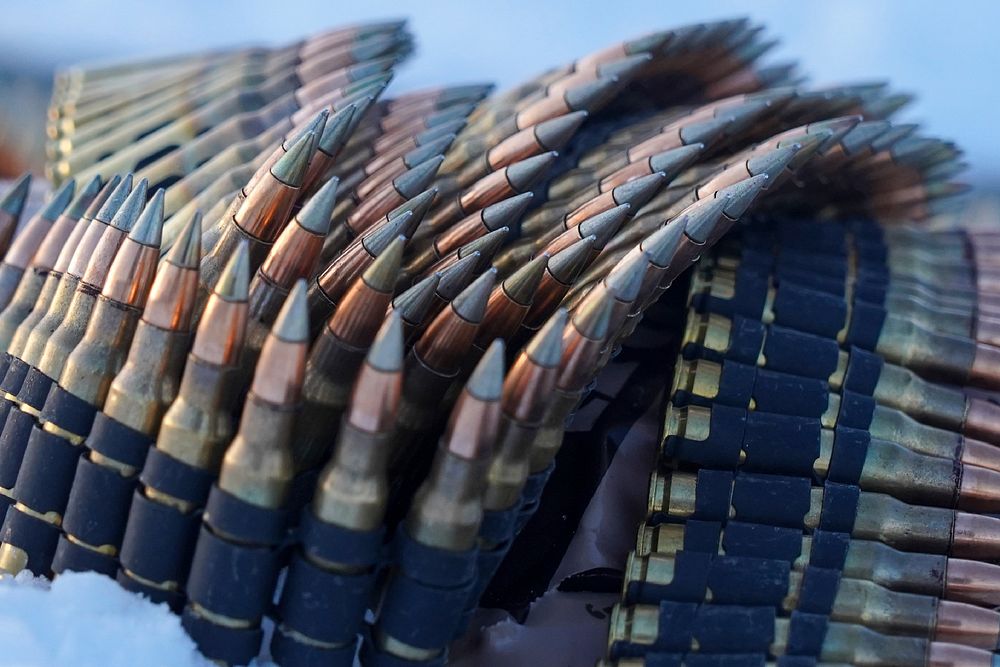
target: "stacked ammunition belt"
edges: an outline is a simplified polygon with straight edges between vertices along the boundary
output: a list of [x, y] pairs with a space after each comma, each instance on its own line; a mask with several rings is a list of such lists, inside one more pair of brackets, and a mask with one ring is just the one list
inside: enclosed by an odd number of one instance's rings
[[[646, 532], [629, 567], [625, 603], [612, 622], [612, 660], [695, 653], [797, 655], [842, 660], [873, 610], [856, 606], [851, 550], [861, 539], [954, 556], [944, 564], [973, 582], [994, 574], [969, 564], [1000, 549], [993, 520], [976, 513], [1000, 506], [1000, 469], [989, 442], [999, 442], [994, 405], [916, 375], [993, 388], [1000, 375], [989, 237], [927, 231], [919, 225], [957, 192], [958, 149], [887, 119], [909, 99], [878, 84], [800, 90], [793, 66], [762, 66], [762, 29], [741, 18], [664, 30], [602, 49], [500, 94], [478, 83], [389, 96], [392, 73], [413, 49], [403, 22], [372, 23], [329, 31], [278, 49], [246, 49], [68, 70], [58, 75], [49, 116], [52, 198], [15, 236], [30, 180], [26, 177], [0, 199], [0, 371], [0, 502], [0, 570], [49, 576], [92, 570], [173, 609], [206, 657], [227, 664], [246, 664], [261, 652], [265, 618], [276, 623], [269, 650], [281, 665], [441, 665], [453, 640], [476, 628], [477, 605], [531, 523], [546, 520], [545, 485], [579, 453], [562, 446], [566, 425], [651, 306], [697, 262], [683, 350]], [[984, 647], [998, 632], [986, 610], [916, 595], [942, 592], [914, 577], [904, 602], [885, 591], [886, 609], [907, 609], [898, 656], [964, 650], [942, 640]], [[979, 583], [951, 586], [955, 597], [983, 595]], [[895, 630], [894, 618], [879, 616], [874, 627]], [[947, 289], [925, 278], [946, 274]]]
[[[924, 375], [991, 390], [997, 383], [986, 371], [973, 370], [986, 351], [969, 322], [987, 322], [987, 310], [955, 307], [957, 321], [912, 291], [939, 299], [982, 294], [966, 270], [983, 251], [971, 233], [886, 227], [866, 218], [843, 222], [771, 217], [748, 226], [699, 263], [692, 281], [686, 327], [667, 410], [659, 464], [649, 486], [649, 514], [626, 567], [622, 601], [610, 622], [609, 665], [697, 664], [833, 664], [989, 664], [1000, 632], [995, 589], [998, 520], [990, 516], [1000, 507], [999, 442], [992, 408], [959, 387], [934, 383]], [[926, 278], [957, 273], [951, 294]], [[924, 250], [941, 243], [949, 250], [932, 256]]]

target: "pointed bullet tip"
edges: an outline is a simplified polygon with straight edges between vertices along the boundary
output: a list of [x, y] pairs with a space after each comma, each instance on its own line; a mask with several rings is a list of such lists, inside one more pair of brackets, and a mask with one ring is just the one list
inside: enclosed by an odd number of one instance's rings
[[597, 245], [597, 236], [592, 234], [578, 240], [570, 246], [552, 256], [548, 262], [548, 271], [555, 279], [564, 285], [572, 284], [589, 262], [594, 249]]
[[471, 323], [478, 323], [482, 320], [490, 293], [495, 285], [496, 281], [496, 270], [492, 268], [483, 273], [452, 300], [452, 306], [456, 314]]
[[632, 207], [629, 203], [625, 203], [591, 217], [581, 222], [579, 226], [579, 234], [583, 237], [592, 235], [596, 237], [595, 242], [596, 247], [602, 248], [619, 229], [630, 213]]
[[286, 153], [279, 158], [271, 168], [270, 172], [272, 176], [289, 187], [297, 188], [301, 186], [317, 142], [317, 136], [315, 132], [307, 131], [300, 135]]
[[165, 260], [179, 267], [196, 269], [199, 265], [201, 257], [202, 214], [200, 210], [196, 210], [192, 217], [185, 225], [177, 238], [166, 255]]
[[379, 371], [388, 373], [400, 371], [403, 367], [404, 345], [404, 339], [401, 313], [394, 309], [385, 320], [379, 330], [366, 357], [367, 365]]
[[114, 188], [105, 200], [95, 217], [95, 219], [105, 223], [110, 223], [128, 198], [132, 187], [132, 174], [127, 174], [124, 178], [120, 178]]
[[157, 190], [142, 211], [129, 233], [129, 238], [143, 245], [151, 247], [159, 247], [161, 241], [164, 216], [164, 200], [165, 192], [162, 188]]
[[214, 293], [228, 301], [244, 301], [248, 300], [249, 282], [249, 255], [248, 243], [244, 240], [239, 245], [220, 274], [213, 288]]
[[495, 401], [500, 399], [503, 387], [505, 346], [502, 339], [494, 339], [484, 355], [476, 366], [466, 385], [467, 392], [477, 398], [484, 401]]
[[336, 204], [339, 184], [339, 178], [331, 177], [305, 204], [297, 216], [296, 219], [302, 228], [319, 236], [326, 236], [330, 228], [334, 208]]
[[534, 128], [535, 137], [543, 148], [550, 151], [558, 151], [566, 145], [588, 116], [588, 111], [582, 110], [569, 113], [537, 124]]
[[641, 287], [644, 276], [649, 265], [649, 256], [645, 252], [629, 253], [613, 267], [605, 280], [606, 287], [621, 301], [630, 303], [635, 300]]
[[373, 289], [384, 292], [391, 292], [398, 278], [406, 243], [406, 237], [401, 235], [393, 239], [363, 274], [363, 281]]
[[613, 305], [613, 299], [603, 298], [603, 291], [599, 285], [595, 285], [574, 311], [572, 318], [573, 326], [584, 336], [592, 340], [604, 340], [608, 335]]
[[19, 218], [22, 212], [28, 197], [32, 180], [32, 173], [25, 173], [18, 179], [14, 185], [4, 196], [0, 203], [0, 209], [14, 217]]
[[520, 304], [530, 304], [543, 276], [550, 257], [547, 253], [541, 253], [516, 271], [502, 282], [503, 288], [509, 298]]
[[568, 313], [565, 308], [561, 308], [551, 315], [541, 329], [532, 337], [525, 347], [525, 353], [535, 364], [547, 368], [553, 368], [558, 366], [562, 356], [562, 333], [568, 319]]
[[307, 282], [303, 279], [299, 279], [286, 298], [271, 330], [272, 335], [283, 341], [295, 343], [309, 341], [309, 331], [307, 297]]
[[41, 211], [40, 215], [47, 220], [53, 221], [61, 215], [68, 205], [73, 197], [75, 191], [76, 183], [75, 179], [70, 178], [61, 185]]
[[[114, 227], [125, 232], [129, 232], [142, 213], [146, 200], [147, 182], [143, 178], [131, 191], [117, 209], [109, 224]], [[130, 180], [127, 178], [120, 184], [119, 188], [123, 187]], [[108, 203], [115, 197], [113, 193]]]

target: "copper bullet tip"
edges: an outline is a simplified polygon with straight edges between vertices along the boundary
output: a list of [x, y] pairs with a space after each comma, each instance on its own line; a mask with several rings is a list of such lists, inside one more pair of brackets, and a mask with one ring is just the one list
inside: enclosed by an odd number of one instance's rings
[[956, 515], [953, 530], [951, 555], [956, 557], [988, 561], [1000, 558], [1000, 519], [993, 517], [958, 511]]
[[582, 110], [569, 113], [537, 124], [534, 128], [534, 134], [539, 144], [544, 148], [550, 151], [558, 151], [566, 145], [588, 116], [588, 111]]
[[730, 220], [737, 220], [747, 211], [755, 199], [763, 190], [769, 178], [767, 174], [763, 173], [743, 180], [720, 190], [715, 193], [716, 198], [728, 196], [728, 202], [723, 212]]
[[657, 154], [650, 158], [651, 169], [655, 172], [663, 174], [666, 181], [671, 181], [696, 160], [705, 147], [703, 143], [691, 143], [686, 145]]
[[444, 160], [444, 155], [437, 155], [428, 159], [397, 177], [393, 181], [393, 185], [401, 197], [409, 199], [426, 189], [434, 179], [441, 164]]
[[613, 189], [615, 202], [631, 204], [637, 211], [655, 195], [667, 182], [667, 176], [663, 172], [658, 172], [632, 180]]
[[[731, 204], [731, 197], [726, 188], [716, 193], [715, 197], [699, 200], [682, 211], [676, 222], [691, 239], [702, 245], [715, 236], [715, 232], [723, 221], [723, 213]], [[667, 223], [668, 228], [675, 223]], [[729, 187], [736, 187], [741, 184], [736, 184]]]
[[541, 281], [548, 263], [549, 255], [544, 253], [533, 259], [502, 281], [502, 288], [506, 295], [515, 302], [522, 305], [529, 305]]
[[248, 243], [242, 240], [220, 274], [213, 288], [214, 293], [228, 301], [247, 301], [249, 294], [249, 282], [250, 276]]
[[945, 575], [945, 598], [993, 607], [1000, 606], [1000, 566], [990, 563], [954, 558], [950, 558], [947, 562], [947, 567]]
[[[43, 218], [49, 221], [53, 221], [61, 215], [68, 205], [73, 196], [76, 184], [75, 179], [70, 178], [60, 186], [41, 210], [38, 215]], [[3, 209], [4, 204], [0, 202], [0, 209]]]
[[603, 341], [608, 335], [613, 306], [613, 300], [605, 298], [584, 298], [573, 312], [571, 320], [574, 327], [581, 335], [595, 341]]
[[317, 136], [314, 132], [308, 131], [302, 134], [293, 144], [286, 153], [277, 160], [270, 170], [272, 176], [282, 183], [290, 187], [297, 188], [301, 186], [307, 172], [310, 160], [314, 152], [317, 141]]
[[75, 198], [68, 208], [66, 214], [70, 217], [77, 220], [84, 216], [91, 205], [101, 190], [101, 177], [98, 175], [93, 177], [83, 189], [78, 191]]
[[14, 185], [4, 196], [0, 203], [0, 209], [15, 218], [19, 218], [22, 212], [30, 191], [32, 176], [30, 173], [24, 173], [17, 181]]
[[548, 271], [556, 280], [564, 285], [571, 285], [589, 263], [594, 249], [597, 245], [597, 236], [591, 234], [574, 243], [551, 257], [547, 264]]
[[129, 232], [142, 213], [146, 201], [147, 187], [147, 183], [146, 179], [142, 179], [132, 190], [110, 221], [110, 225], [125, 232]]
[[[594, 236], [594, 247], [603, 248], [620, 228], [630, 213], [632, 205], [625, 203], [584, 220], [579, 226], [580, 237]], [[560, 253], [555, 256], [558, 257]]]
[[393, 312], [398, 313], [407, 323], [418, 324], [424, 320], [432, 303], [441, 278], [441, 274], [435, 273], [421, 280], [395, 298], [392, 303]]
[[958, 493], [958, 508], [968, 511], [976, 511], [988, 513], [1000, 511], [1000, 472], [974, 466], [963, 466]]
[[452, 307], [457, 315], [468, 322], [473, 323], [481, 322], [485, 311], [489, 296], [496, 282], [496, 268], [490, 268], [477, 278], [455, 297], [452, 303]]
[[403, 367], [404, 349], [402, 318], [401, 314], [394, 310], [385, 320], [379, 330], [366, 356], [366, 364], [379, 371], [387, 373], [401, 371]]
[[529, 191], [508, 198], [484, 208], [481, 213], [481, 219], [485, 227], [490, 231], [494, 231], [502, 227], [513, 227], [521, 218], [534, 197], [533, 193]]
[[562, 355], [562, 333], [568, 319], [568, 313], [565, 308], [561, 308], [553, 314], [530, 340], [525, 347], [524, 353], [537, 365], [546, 368], [554, 368], [558, 366]]
[[396, 282], [402, 262], [406, 241], [405, 236], [398, 236], [383, 250], [362, 275], [364, 282], [373, 289], [383, 292], [391, 292]]
[[451, 301], [468, 285], [480, 260], [480, 252], [473, 252], [457, 261], [440, 272], [440, 280], [436, 290], [437, 295], [446, 301]]
[[332, 219], [333, 210], [336, 203], [339, 179], [335, 177], [331, 177], [305, 204], [295, 218], [301, 227], [319, 236], [325, 236], [329, 231]]
[[129, 233], [129, 238], [143, 245], [151, 247], [159, 247], [161, 241], [164, 216], [164, 198], [165, 192], [162, 188], [157, 190], [142, 211]]
[[110, 223], [119, 209], [123, 206], [132, 189], [132, 184], [133, 178], [131, 173], [122, 178], [97, 213], [94, 219], [104, 223]]

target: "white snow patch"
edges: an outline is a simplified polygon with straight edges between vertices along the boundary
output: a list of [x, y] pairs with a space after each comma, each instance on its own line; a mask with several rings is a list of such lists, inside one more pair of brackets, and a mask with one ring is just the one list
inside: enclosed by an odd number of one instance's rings
[[66, 573], [51, 583], [23, 572], [14, 578], [0, 577], [0, 662], [5, 667], [173, 667], [210, 667], [211, 663], [199, 654], [193, 642], [184, 631], [177, 616], [171, 613], [165, 604], [155, 605], [148, 600], [124, 590], [109, 578], [93, 573]]

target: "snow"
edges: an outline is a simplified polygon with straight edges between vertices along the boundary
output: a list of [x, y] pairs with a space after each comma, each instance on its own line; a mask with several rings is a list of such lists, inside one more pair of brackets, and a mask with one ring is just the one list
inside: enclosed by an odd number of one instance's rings
[[213, 665], [198, 653], [193, 642], [182, 629], [179, 618], [171, 613], [165, 605], [155, 605], [146, 599], [123, 590], [112, 579], [93, 573], [69, 573], [59, 576], [53, 583], [21, 572], [17, 577], [0, 577], [0, 662], [5, 667], [165, 667], [208, 667]]

